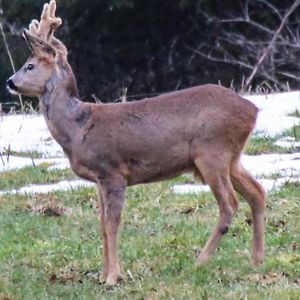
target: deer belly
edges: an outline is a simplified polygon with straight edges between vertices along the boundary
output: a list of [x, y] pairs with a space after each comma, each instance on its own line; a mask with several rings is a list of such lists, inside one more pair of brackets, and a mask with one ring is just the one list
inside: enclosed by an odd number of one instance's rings
[[127, 165], [127, 171], [128, 169], [127, 178], [128, 185], [133, 185], [143, 183], [147, 183], [159, 181], [173, 178], [185, 172], [189, 172], [193, 170], [193, 163], [189, 161], [174, 162], [170, 161], [161, 161], [158, 163], [154, 163], [150, 161], [140, 160], [134, 159], [130, 159]]

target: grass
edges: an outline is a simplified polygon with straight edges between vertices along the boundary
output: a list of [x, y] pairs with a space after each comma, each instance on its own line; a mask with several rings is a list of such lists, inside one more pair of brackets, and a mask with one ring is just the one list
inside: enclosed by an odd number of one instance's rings
[[294, 141], [300, 141], [300, 125], [294, 125], [292, 128], [284, 132], [283, 135], [285, 137], [292, 137], [296, 140]]
[[[101, 254], [102, 248], [97, 211], [97, 200], [94, 188], [82, 188], [70, 191], [59, 191], [48, 194], [20, 195], [0, 195], [0, 299], [179, 299], [300, 299], [300, 215], [299, 196], [300, 184], [288, 183], [279, 191], [269, 195], [268, 200], [266, 226], [266, 259], [264, 265], [254, 269], [249, 262], [252, 235], [251, 218], [248, 205], [241, 201], [240, 209], [229, 232], [223, 239], [213, 260], [203, 267], [196, 267], [195, 258], [205, 243], [217, 219], [218, 211], [216, 202], [210, 193], [203, 193], [199, 195], [174, 195], [170, 187], [176, 183], [190, 182], [190, 178], [181, 176], [175, 180], [129, 188], [127, 192], [127, 206], [124, 211], [122, 231], [120, 239], [120, 253], [124, 279], [123, 283], [111, 289], [99, 284], [95, 276], [101, 269]], [[50, 183], [75, 177], [70, 170], [49, 170], [49, 164], [42, 164], [11, 171], [0, 173], [0, 190], [17, 189], [25, 185], [35, 183]], [[248, 154], [253, 154], [287, 152], [287, 149], [273, 145], [279, 137], [273, 139], [253, 136], [247, 149]], [[298, 136], [298, 129], [296, 125], [293, 130], [285, 132], [283, 136]]]
[[[227, 299], [300, 299], [300, 227], [299, 184], [288, 184], [278, 192], [269, 195], [267, 211], [266, 260], [261, 268], [253, 268], [249, 263], [249, 253], [252, 230], [249, 220], [249, 208], [243, 201], [229, 233], [225, 236], [213, 260], [204, 267], [195, 266], [195, 256], [203, 246], [216, 222], [218, 213], [216, 202], [209, 192], [198, 195], [176, 195], [171, 192], [171, 185], [185, 179], [180, 178], [176, 180], [128, 188], [127, 202], [123, 217], [123, 226], [120, 244], [120, 252], [125, 282], [112, 289], [107, 289], [90, 276], [101, 268], [101, 252], [102, 248], [97, 215], [97, 203], [95, 190], [91, 188], [83, 188], [67, 192], [55, 192], [48, 195], [7, 195], [0, 197], [0, 261], [0, 299]], [[53, 200], [68, 209], [69, 213], [60, 217], [51, 217], [33, 212], [32, 207]]]
[[34, 159], [38, 158], [42, 158], [43, 156], [43, 154], [37, 151], [16, 151], [9, 149], [4, 149], [3, 153], [0, 154], [2, 155], [6, 155], [10, 156], [11, 155], [23, 157], [28, 157]]
[[300, 113], [297, 109], [292, 113], [288, 114], [288, 116], [290, 116], [300, 118]]
[[284, 153], [288, 151], [284, 148], [274, 145], [277, 139], [274, 136], [274, 138], [262, 136], [253, 135], [249, 140], [245, 150], [245, 153], [251, 155], [255, 155], [271, 153]]
[[294, 146], [287, 147], [283, 147], [275, 145], [275, 142], [283, 138], [290, 137], [296, 141], [300, 141], [300, 125], [294, 125], [292, 128], [285, 131], [280, 135], [273, 137], [264, 136], [256, 135], [252, 135], [248, 142], [247, 147], [246, 145], [245, 153], [249, 155], [256, 155], [274, 153], [290, 153], [299, 152], [299, 147], [292, 147]]
[[62, 180], [67, 179], [71, 179], [76, 177], [73, 172], [69, 169], [59, 170], [61, 169], [54, 169], [50, 171], [48, 170], [49, 164], [45, 163], [35, 166], [30, 166], [15, 170], [3, 172], [0, 172], [0, 190], [4, 190], [17, 189], [25, 185], [32, 184], [38, 184], [53, 183]]

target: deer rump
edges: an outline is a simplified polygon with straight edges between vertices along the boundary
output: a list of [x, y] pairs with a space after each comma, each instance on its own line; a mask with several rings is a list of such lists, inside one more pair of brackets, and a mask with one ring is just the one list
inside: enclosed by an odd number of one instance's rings
[[[76, 149], [76, 161], [74, 170], [76, 173], [76, 165], [84, 166], [91, 171], [95, 169], [98, 179], [88, 178], [93, 181], [99, 180], [99, 170], [105, 178], [106, 174], [121, 173], [126, 179], [128, 185], [151, 182], [175, 177], [183, 172], [195, 172], [204, 181], [199, 171], [195, 169], [194, 160], [199, 156], [209, 156], [213, 160], [221, 155], [230, 160], [238, 158], [255, 124], [257, 113], [257, 109], [255, 105], [227, 89], [216, 85], [205, 85], [165, 94], [154, 98], [119, 104], [95, 105], [91, 104], [90, 113], [85, 125], [74, 139], [72, 149]], [[70, 156], [71, 162], [75, 160]]]

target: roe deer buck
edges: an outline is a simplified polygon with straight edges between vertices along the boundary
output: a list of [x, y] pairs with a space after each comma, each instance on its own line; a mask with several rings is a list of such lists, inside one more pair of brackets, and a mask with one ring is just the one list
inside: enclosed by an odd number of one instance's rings
[[157, 181], [174, 177], [184, 172], [191, 172], [210, 186], [219, 206], [219, 221], [201, 253], [197, 258], [197, 263], [202, 264], [210, 259], [223, 235], [227, 232], [238, 206], [235, 190], [247, 200], [252, 210], [253, 222], [253, 238], [252, 261], [254, 265], [262, 264], [264, 253], [264, 226], [265, 192], [260, 185], [243, 167], [240, 160], [241, 153], [255, 125], [258, 110], [255, 105], [228, 89], [215, 85], [205, 85], [165, 94], [160, 96], [135, 102], [115, 104], [100, 104], [84, 103], [80, 101], [74, 75], [67, 59], [67, 51], [63, 44], [53, 36], [54, 30], [61, 24], [61, 20], [55, 17], [55, 1], [51, 0], [50, 4], [45, 4], [40, 22], [33, 20], [24, 35], [33, 53], [24, 66], [6, 82], [10, 92], [39, 97], [40, 107], [51, 133], [69, 158], [71, 167], [75, 173], [84, 178], [96, 183], [100, 201], [100, 212], [103, 247], [103, 269], [99, 280], [109, 285], [117, 284], [120, 274], [120, 269], [117, 250], [117, 238], [125, 194], [126, 186]]

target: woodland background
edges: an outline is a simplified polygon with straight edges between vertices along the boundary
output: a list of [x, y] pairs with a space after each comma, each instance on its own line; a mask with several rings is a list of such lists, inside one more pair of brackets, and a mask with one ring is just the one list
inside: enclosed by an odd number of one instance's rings
[[[206, 83], [220, 83], [225, 86], [240, 90], [256, 89], [275, 90], [299, 89], [300, 71], [300, 6], [291, 12], [288, 18], [283, 17], [296, 1], [284, 0], [229, 0], [223, 1], [209, 0], [74, 0], [57, 0], [58, 6], [57, 15], [63, 19], [63, 25], [56, 34], [66, 45], [69, 51], [69, 60], [75, 72], [81, 96], [84, 101], [118, 102], [125, 94], [128, 100], [143, 98], [169, 91]], [[0, 20], [14, 61], [17, 69], [22, 65], [29, 54], [27, 47], [21, 36], [22, 30], [34, 18], [39, 18], [44, 0], [0, 0]], [[5, 111], [18, 102], [17, 98], [9, 95], [5, 88], [5, 81], [13, 73], [2, 36], [0, 38], [0, 100]], [[257, 69], [257, 63], [265, 52], [265, 58]], [[249, 77], [253, 71], [255, 76], [249, 81]]]

